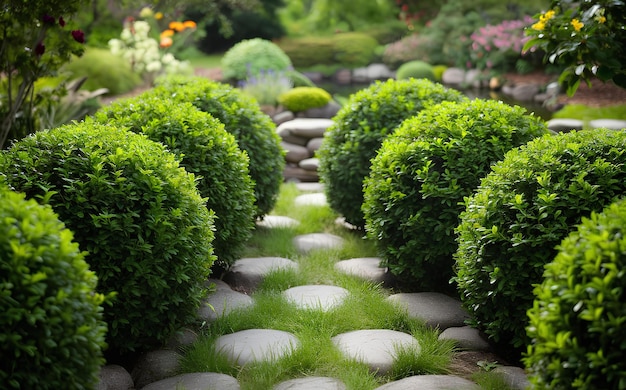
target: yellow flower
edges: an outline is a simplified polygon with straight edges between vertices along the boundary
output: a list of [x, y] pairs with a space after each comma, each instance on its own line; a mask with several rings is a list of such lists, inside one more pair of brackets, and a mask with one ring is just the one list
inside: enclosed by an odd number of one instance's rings
[[540, 21], [545, 23], [546, 22], [553, 18], [555, 14], [555, 11], [553, 10], [549, 10], [544, 14], [540, 16]]
[[163, 17], [164, 16], [162, 12], [157, 12], [155, 15], [155, 19], [157, 20], [161, 20]]
[[598, 23], [602, 24], [606, 21], [606, 17], [602, 16], [604, 15], [598, 15], [600, 16], [596, 16], [595, 19]]
[[173, 30], [169, 29], [162, 31], [160, 35], [161, 38], [168, 37], [170, 37], [174, 35], [175, 33]]
[[572, 19], [571, 24], [576, 32], [580, 31], [584, 24], [577, 19]]
[[153, 16], [153, 12], [151, 8], [147, 7], [145, 7], [141, 9], [140, 13], [140, 17], [145, 18], [147, 18]]
[[531, 26], [532, 29], [539, 31], [543, 31], [545, 28], [545, 22], [540, 20]]

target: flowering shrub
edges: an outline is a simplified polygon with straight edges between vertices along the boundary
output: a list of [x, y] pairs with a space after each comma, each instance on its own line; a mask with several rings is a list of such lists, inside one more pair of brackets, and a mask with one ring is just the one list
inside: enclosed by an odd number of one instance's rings
[[383, 53], [383, 62], [391, 68], [396, 69], [404, 63], [415, 60], [420, 60], [429, 62], [430, 58], [428, 55], [429, 39], [425, 36], [417, 34], [411, 34], [394, 43], [387, 45]]
[[239, 88], [248, 95], [254, 98], [261, 105], [269, 105], [273, 106], [277, 104], [278, 96], [294, 87], [293, 82], [284, 71], [275, 71], [270, 69], [268, 70], [261, 70], [256, 74], [249, 73], [246, 79], [238, 83]]
[[566, 66], [558, 81], [566, 87], [568, 96], [574, 95], [582, 79], [590, 84], [590, 79], [596, 77], [603, 81], [611, 80], [620, 87], [626, 88], [626, 70], [623, 65], [626, 61], [626, 15], [623, 9], [623, 3], [610, 0], [592, 1], [569, 1], [553, 0], [551, 9], [535, 16], [536, 22], [526, 29], [526, 34], [532, 38], [524, 45], [523, 50], [545, 50], [545, 61]]
[[503, 72], [510, 70], [521, 56], [521, 50], [525, 42], [530, 39], [524, 35], [524, 28], [533, 21], [530, 16], [526, 16], [520, 20], [506, 20], [497, 25], [489, 25], [481, 27], [470, 36], [471, 44], [470, 58], [474, 66], [479, 69], [496, 70]]

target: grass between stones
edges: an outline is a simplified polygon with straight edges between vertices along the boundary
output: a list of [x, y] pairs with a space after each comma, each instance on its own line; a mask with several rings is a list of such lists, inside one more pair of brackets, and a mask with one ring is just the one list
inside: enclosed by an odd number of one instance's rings
[[[238, 378], [242, 389], [268, 389], [285, 380], [307, 376], [325, 376], [337, 378], [344, 382], [348, 389], [369, 390], [387, 382], [418, 374], [446, 374], [455, 347], [452, 341], [438, 341], [438, 332], [409, 317], [407, 313], [386, 300], [389, 291], [376, 284], [336, 271], [333, 266], [337, 261], [351, 258], [376, 256], [374, 245], [362, 238], [362, 232], [351, 231], [334, 223], [337, 217], [328, 206], [304, 206], [294, 207], [293, 203], [299, 192], [294, 184], [284, 184], [273, 214], [292, 217], [300, 222], [300, 226], [292, 228], [258, 228], [249, 243], [245, 257], [277, 256], [289, 258], [299, 264], [299, 271], [279, 271], [271, 273], [253, 294], [255, 305], [251, 308], [236, 310], [205, 327], [199, 340], [188, 349], [181, 363], [181, 372], [220, 372]], [[365, 364], [344, 357], [331, 341], [332, 337], [342, 333], [362, 329], [388, 329], [409, 333], [419, 341], [422, 351], [399, 350], [392, 369], [383, 377], [371, 372]], [[272, 329], [290, 332], [298, 338], [300, 345], [290, 356], [267, 362], [250, 363], [242, 367], [234, 366], [214, 351], [214, 342], [219, 336], [253, 328]], [[299, 309], [287, 301], [281, 293], [288, 288], [307, 284], [327, 284], [345, 288], [351, 293], [342, 304], [328, 311]], [[346, 243], [342, 249], [313, 251], [305, 255], [296, 252], [291, 241], [297, 234], [326, 232], [343, 237]]]

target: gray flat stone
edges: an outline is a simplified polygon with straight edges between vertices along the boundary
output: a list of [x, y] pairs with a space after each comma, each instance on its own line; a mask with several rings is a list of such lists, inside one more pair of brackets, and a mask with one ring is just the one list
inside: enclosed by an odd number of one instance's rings
[[305, 194], [299, 195], [295, 198], [294, 202], [296, 206], [327, 206], [327, 201], [325, 193], [311, 193], [309, 194]]
[[100, 368], [99, 377], [99, 382], [95, 389], [98, 390], [130, 390], [135, 388], [133, 380], [130, 374], [126, 369], [118, 365], [107, 365]]
[[209, 322], [213, 322], [219, 318], [229, 314], [231, 312], [236, 309], [251, 307], [254, 303], [253, 299], [248, 295], [232, 290], [221, 289], [210, 294], [199, 308], [198, 311], [198, 317]]
[[444, 330], [438, 337], [441, 340], [454, 340], [459, 348], [464, 350], [485, 351], [492, 349], [490, 345], [484, 337], [482, 336], [480, 331], [469, 326], [465, 326], [461, 327], [450, 327]]
[[173, 334], [169, 339], [166, 344], [166, 348], [181, 352], [183, 352], [186, 347], [188, 347], [198, 340], [198, 334], [194, 331], [188, 328], [182, 328]]
[[572, 130], [581, 130], [584, 125], [583, 121], [575, 119], [559, 118], [552, 118], [547, 123], [547, 127], [551, 130], [558, 132], [568, 132]]
[[290, 301], [294, 303], [298, 307], [304, 309], [312, 309], [326, 311], [331, 309], [341, 304], [349, 294], [349, 291], [343, 288], [337, 286], [323, 285], [305, 285], [286, 289], [282, 294]]
[[598, 119], [596, 120], [591, 120], [589, 123], [590, 127], [595, 128], [605, 128], [609, 129], [618, 130], [626, 129], [626, 120], [612, 119]]
[[171, 390], [175, 389], [194, 390], [239, 390], [240, 388], [238, 381], [234, 377], [220, 373], [209, 373], [204, 372], [200, 373], [188, 373], [168, 378], [149, 384], [140, 390]]
[[312, 250], [327, 249], [337, 249], [343, 246], [344, 240], [338, 236], [326, 233], [312, 233], [294, 237], [293, 241], [296, 249], [302, 253], [307, 253]]
[[288, 228], [297, 227], [300, 223], [300, 222], [292, 218], [286, 216], [266, 215], [263, 219], [256, 222], [256, 225], [259, 226], [269, 228]]
[[478, 390], [481, 388], [477, 384], [466, 379], [452, 375], [420, 375], [404, 378], [404, 379], [388, 383], [375, 389], [376, 390], [460, 390]]
[[281, 123], [276, 130], [279, 134], [279, 135], [288, 132], [293, 135], [306, 138], [312, 138], [323, 137], [326, 130], [329, 127], [334, 123], [331, 119], [325, 118], [297, 118], [295, 119]]
[[306, 192], [323, 192], [324, 190], [324, 184], [319, 182], [310, 182], [308, 183], [296, 183], [296, 186], [299, 191]]
[[339, 261], [335, 265], [335, 269], [346, 274], [353, 275], [363, 279], [377, 283], [388, 283], [392, 281], [392, 275], [388, 272], [387, 268], [380, 267], [381, 258], [375, 257], [370, 257], [368, 258], [356, 258]]
[[343, 390], [347, 389], [344, 383], [337, 379], [326, 377], [308, 377], [304, 378], [299, 378], [286, 381], [274, 386], [273, 390]]
[[231, 267], [224, 277], [225, 281], [230, 285], [239, 290], [243, 290], [247, 292], [254, 291], [260, 284], [266, 275], [273, 271], [287, 269], [298, 270], [298, 264], [291, 260], [279, 257], [259, 257], [257, 258], [243, 258], [236, 261]]
[[296, 144], [285, 142], [281, 142], [281, 147], [286, 151], [285, 158], [287, 162], [297, 163], [302, 160], [308, 158], [312, 157], [310, 152], [305, 146], [301, 146]]
[[402, 307], [407, 309], [409, 315], [413, 318], [424, 321], [426, 325], [443, 330], [450, 327], [465, 326], [465, 320], [469, 318], [468, 314], [462, 307], [460, 300], [448, 296], [444, 294], [433, 292], [422, 292], [420, 293], [406, 293], [394, 294], [387, 298], [390, 301], [398, 304]]
[[140, 389], [149, 384], [175, 375], [179, 367], [179, 363], [182, 356], [177, 352], [170, 350], [154, 350], [146, 353], [140, 356], [131, 373], [136, 388]]
[[411, 335], [401, 332], [385, 329], [372, 329], [370, 330], [359, 330], [340, 334], [332, 338], [332, 341], [346, 357], [358, 360], [368, 365], [371, 371], [380, 374], [384, 374], [390, 370], [397, 355], [398, 349], [414, 349], [418, 354], [420, 350], [419, 342]]
[[320, 147], [323, 142], [324, 138], [314, 138], [310, 140], [309, 140], [306, 145], [307, 149], [314, 155], [315, 153]]
[[522, 368], [513, 366], [499, 366], [494, 368], [493, 372], [502, 375], [505, 381], [512, 390], [524, 390], [529, 388], [530, 382], [525, 372]]
[[207, 287], [211, 287], [213, 284], [216, 291], [219, 290], [225, 289], [226, 290], [231, 290], [231, 288], [227, 283], [220, 279], [208, 278], [206, 284]]
[[[308, 158], [301, 160], [298, 164], [298, 166], [303, 169], [310, 171], [317, 171], [319, 166], [319, 159], [317, 158]], [[324, 204], [326, 204], [326, 198], [324, 195]]]
[[220, 353], [225, 355], [233, 364], [244, 365], [251, 362], [260, 361], [269, 361], [278, 359], [291, 353], [300, 343], [293, 334], [284, 331], [264, 329], [249, 329], [218, 337], [215, 342], [215, 349]]
[[345, 220], [345, 217], [339, 217], [335, 219], [335, 224], [349, 230], [358, 230], [359, 228], [357, 226], [353, 225]]

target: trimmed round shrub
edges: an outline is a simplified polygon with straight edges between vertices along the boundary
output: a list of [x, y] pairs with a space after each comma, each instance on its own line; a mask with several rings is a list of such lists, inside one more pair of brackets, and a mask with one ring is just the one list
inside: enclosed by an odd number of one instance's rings
[[600, 211], [626, 191], [626, 132], [596, 129], [541, 137], [507, 153], [504, 159], [493, 166], [492, 172], [483, 179], [476, 193], [466, 200], [466, 209], [461, 213], [458, 234], [458, 250], [455, 254], [457, 273], [455, 277], [463, 304], [472, 315], [471, 325], [485, 332], [499, 347], [520, 348], [528, 343], [525, 329], [528, 322], [526, 311], [532, 307], [533, 285], [541, 282], [545, 264], [553, 260], [557, 253], [556, 246], [571, 232], [584, 216]]
[[434, 68], [429, 64], [423, 61], [415, 60], [403, 64], [397, 69], [396, 76], [397, 79], [417, 78], [419, 79], [424, 78], [435, 82], [435, 77]]
[[245, 80], [250, 75], [255, 75], [263, 70], [284, 71], [290, 68], [292, 65], [291, 61], [282, 49], [271, 41], [260, 38], [254, 38], [241, 41], [228, 50], [224, 55], [221, 62], [222, 76], [225, 80]]
[[282, 93], [278, 98], [278, 103], [287, 109], [293, 112], [297, 112], [304, 111], [308, 109], [322, 107], [329, 103], [332, 99], [331, 95], [328, 92], [321, 88], [315, 87], [295, 87], [288, 91]]
[[337, 34], [333, 38], [333, 43], [334, 61], [348, 68], [356, 68], [369, 65], [376, 55], [376, 50], [378, 43], [374, 37], [364, 33], [354, 32]]
[[103, 295], [94, 293], [97, 279], [84, 260], [85, 253], [81, 252], [71, 233], [60, 221], [49, 206], [41, 206], [34, 200], [25, 200], [23, 194], [14, 193], [0, 184], [0, 314], [0, 388], [7, 389], [81, 389], [95, 387], [99, 379], [98, 375], [100, 367], [104, 362], [102, 351], [107, 326], [102, 320], [102, 309]]
[[528, 334], [532, 341], [524, 361], [529, 373], [529, 379], [537, 389], [612, 389], [623, 388], [626, 381], [626, 361], [624, 357], [626, 310], [626, 299], [624, 289], [626, 280], [626, 201], [619, 200], [609, 206], [601, 213], [592, 213], [591, 218], [584, 218], [575, 231], [562, 241], [556, 258], [546, 265], [543, 282], [534, 289], [535, 300], [529, 312]]
[[292, 62], [293, 66], [299, 68], [306, 68], [320, 64], [333, 64], [334, 46], [332, 37], [306, 37], [292, 38], [281, 39], [278, 45], [288, 56]]
[[453, 275], [453, 255], [456, 249], [454, 230], [458, 225], [464, 197], [471, 195], [483, 176], [489, 173], [491, 165], [504, 157], [505, 152], [548, 132], [545, 122], [539, 118], [526, 114], [523, 108], [511, 106], [501, 102], [476, 99], [460, 103], [446, 102], [423, 110], [416, 116], [405, 120], [394, 133], [387, 137], [373, 160], [369, 177], [365, 180], [363, 209], [367, 233], [374, 241], [390, 271], [409, 284], [411, 289], [427, 291], [450, 291], [449, 281]]
[[189, 102], [202, 111], [210, 114], [224, 124], [225, 130], [234, 136], [240, 149], [247, 152], [250, 160], [249, 171], [251, 177], [255, 184], [255, 196], [256, 216], [261, 217], [270, 212], [275, 205], [283, 178], [283, 172], [285, 164], [285, 152], [280, 144], [281, 140], [275, 130], [276, 126], [269, 116], [262, 112], [259, 106], [255, 101], [240, 90], [225, 84], [216, 82], [200, 77], [171, 77], [160, 80], [158, 86], [146, 92], [146, 96], [156, 96], [176, 102]]
[[440, 81], [442, 80], [443, 76], [443, 75], [448, 68], [448, 66], [444, 65], [436, 65], [434, 66], [433, 67], [433, 72], [435, 77], [435, 81], [441, 82]]
[[59, 217], [75, 234], [75, 239], [88, 254], [86, 260], [98, 277], [97, 291], [104, 294], [117, 293], [112, 305], [105, 308], [104, 317], [108, 325], [107, 341], [113, 356], [134, 350], [139, 351], [159, 346], [181, 327], [195, 320], [197, 309], [206, 292], [204, 286], [214, 260], [211, 243], [213, 239], [213, 214], [209, 212], [195, 185], [195, 177], [181, 168], [174, 154], [167, 152], [164, 146], [127, 130], [94, 122], [89, 118], [84, 122], [39, 132], [14, 144], [3, 156], [0, 169], [8, 184], [31, 199], [40, 199], [50, 204]]
[[425, 108], [446, 101], [461, 101], [465, 99], [461, 93], [427, 80], [396, 80], [390, 79], [385, 82], [377, 81], [368, 87], [350, 96], [347, 103], [343, 106], [334, 118], [334, 123], [326, 132], [321, 146], [316, 153], [320, 161], [319, 172], [321, 181], [325, 183], [325, 192], [331, 208], [344, 216], [349, 223], [359, 227], [364, 227], [364, 219], [361, 207], [363, 200], [363, 181], [369, 175], [370, 161], [375, 155], [383, 140], [405, 119], [415, 115]]
[[255, 210], [254, 185], [249, 175], [249, 160], [247, 154], [239, 149], [233, 135], [226, 132], [223, 124], [209, 114], [200, 111], [190, 103], [175, 103], [155, 97], [140, 95], [139, 96], [115, 102], [96, 113], [95, 117], [97, 121], [127, 128], [135, 133], [144, 133], [151, 140], [163, 143], [168, 149], [179, 157], [180, 165], [197, 177], [197, 188], [205, 199], [207, 207], [215, 212], [215, 238], [213, 242], [214, 252], [220, 264], [229, 265], [240, 257], [245, 242], [250, 238], [254, 223]]

